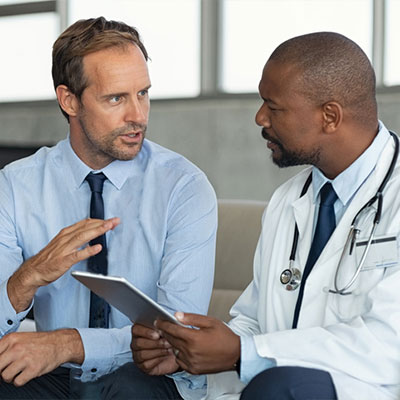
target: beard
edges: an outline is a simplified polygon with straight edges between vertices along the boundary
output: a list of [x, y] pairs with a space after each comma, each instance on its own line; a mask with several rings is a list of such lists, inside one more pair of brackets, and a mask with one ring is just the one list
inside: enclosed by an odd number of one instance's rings
[[304, 151], [292, 151], [285, 148], [279, 141], [275, 139], [270, 137], [268, 133], [263, 128], [261, 133], [263, 138], [268, 141], [274, 144], [279, 148], [279, 152], [272, 151], [272, 160], [278, 167], [282, 168], [294, 166], [305, 165], [318, 165], [320, 158], [320, 148], [315, 149], [308, 153]]
[[[85, 112], [82, 109], [82, 113], [78, 118], [79, 123], [87, 141], [90, 145], [88, 151], [91, 151], [91, 157], [107, 159], [109, 163], [114, 160], [118, 160], [125, 161], [133, 159], [140, 152], [148, 125], [136, 123], [129, 123], [122, 127], [115, 129], [102, 137], [98, 137], [88, 126]], [[124, 145], [118, 145], [117, 142], [119, 136], [130, 133], [133, 131], [142, 131], [142, 136], [140, 142], [136, 143], [124, 143]]]

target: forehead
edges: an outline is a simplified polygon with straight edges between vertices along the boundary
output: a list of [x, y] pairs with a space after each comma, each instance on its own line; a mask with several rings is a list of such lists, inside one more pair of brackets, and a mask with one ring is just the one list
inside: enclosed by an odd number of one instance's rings
[[271, 99], [281, 99], [279, 100], [289, 99], [300, 94], [299, 87], [300, 89], [301, 74], [295, 65], [273, 61], [268, 61], [265, 65], [259, 85], [259, 90], [261, 97]]
[[113, 47], [97, 51], [84, 56], [83, 61], [83, 70], [88, 82], [88, 88], [93, 87], [105, 90], [109, 88], [117, 89], [118, 86], [125, 86], [129, 83], [143, 87], [150, 85], [150, 80], [146, 61], [143, 54], [139, 48], [134, 44], [123, 47]]

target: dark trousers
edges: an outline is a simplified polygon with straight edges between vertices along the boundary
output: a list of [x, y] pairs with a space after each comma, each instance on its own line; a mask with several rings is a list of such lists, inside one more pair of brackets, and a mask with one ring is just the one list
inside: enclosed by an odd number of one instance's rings
[[27, 399], [36, 400], [42, 399], [51, 400], [58, 399], [113, 400], [128, 400], [132, 399], [139, 400], [161, 399], [172, 400], [181, 399], [173, 380], [164, 376], [150, 376], [142, 372], [132, 363], [128, 363], [112, 373], [104, 376], [94, 382], [83, 383], [70, 377], [69, 369], [60, 367], [50, 373], [34, 379], [23, 386], [18, 388], [11, 384], [0, 382], [0, 400], [14, 399], [23, 400]]
[[275, 367], [262, 372], [252, 379], [243, 391], [240, 400], [246, 400], [269, 399], [278, 400], [326, 400], [337, 399], [336, 391], [330, 374], [324, 371], [314, 369], [298, 367]]

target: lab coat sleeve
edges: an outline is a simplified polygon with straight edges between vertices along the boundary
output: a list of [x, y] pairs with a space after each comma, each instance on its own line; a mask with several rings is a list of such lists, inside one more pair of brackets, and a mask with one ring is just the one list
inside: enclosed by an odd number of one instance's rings
[[256, 335], [254, 338], [258, 354], [262, 357], [270, 357], [275, 359], [278, 366], [289, 365], [318, 368], [332, 372], [344, 373], [359, 380], [379, 385], [398, 385], [400, 366], [400, 292], [398, 286], [400, 279], [400, 267], [387, 269], [384, 279], [370, 291], [366, 298], [369, 308], [367, 312], [348, 321], [321, 327], [313, 327], [301, 329], [288, 330]]

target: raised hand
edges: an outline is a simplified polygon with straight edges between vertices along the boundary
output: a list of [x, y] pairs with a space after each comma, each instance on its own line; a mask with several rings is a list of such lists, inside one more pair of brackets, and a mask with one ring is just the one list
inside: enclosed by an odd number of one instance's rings
[[64, 274], [71, 266], [100, 252], [101, 250], [101, 245], [85, 246], [89, 241], [116, 227], [120, 222], [119, 218], [112, 218], [107, 220], [91, 219], [86, 219], [68, 227], [63, 229], [51, 240], [49, 244], [36, 255], [25, 261], [17, 271], [10, 277], [7, 287], [8, 294], [10, 301], [17, 313], [26, 310], [29, 306], [36, 291], [39, 287], [44, 286], [54, 281]]

